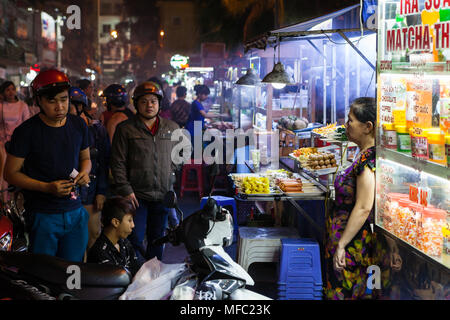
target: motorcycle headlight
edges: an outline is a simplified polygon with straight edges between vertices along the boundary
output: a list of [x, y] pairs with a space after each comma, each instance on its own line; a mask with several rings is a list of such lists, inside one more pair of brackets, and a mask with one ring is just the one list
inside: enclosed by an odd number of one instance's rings
[[9, 233], [6, 234], [0, 238], [0, 251], [7, 251], [9, 248], [11, 244], [11, 239], [12, 241], [11, 234]]

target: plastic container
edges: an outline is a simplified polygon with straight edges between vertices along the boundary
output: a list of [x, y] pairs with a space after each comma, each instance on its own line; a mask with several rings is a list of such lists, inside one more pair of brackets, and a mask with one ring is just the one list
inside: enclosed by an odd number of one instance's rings
[[396, 224], [396, 212], [398, 205], [398, 201], [401, 199], [408, 199], [408, 195], [407, 194], [395, 193], [390, 193], [386, 195], [386, 201], [384, 206], [383, 223], [383, 227], [388, 231], [394, 234], [396, 234], [395, 233], [394, 229]]
[[395, 126], [393, 123], [385, 123], [382, 125], [383, 129], [383, 136], [382, 138], [383, 146], [388, 149], [397, 149], [397, 142]]
[[440, 128], [444, 133], [446, 135], [450, 134], [450, 98], [446, 97], [445, 98], [441, 98], [438, 103], [439, 107], [439, 118]]
[[[416, 109], [415, 111], [416, 102], [419, 98], [419, 94], [415, 91], [407, 91], [406, 94], [406, 109], [405, 113], [406, 125], [409, 128], [413, 127], [415, 116], [416, 118]], [[409, 82], [408, 87], [411, 87], [411, 84]]]
[[428, 160], [429, 156], [428, 145], [427, 131], [426, 129], [416, 128], [411, 128], [410, 127], [409, 132], [411, 139], [411, 153], [414, 158], [416, 158], [424, 160]]
[[428, 207], [424, 208], [422, 216], [419, 223], [418, 234], [417, 247], [425, 253], [431, 256], [440, 257], [442, 253], [444, 241], [443, 240], [443, 227], [445, 226], [446, 216], [447, 215], [446, 211], [436, 208]]
[[417, 247], [417, 241], [419, 229], [419, 224], [421, 217], [422, 217], [424, 208], [420, 205], [416, 203], [410, 203], [410, 215], [407, 219], [406, 224], [406, 226], [404, 230], [403, 239], [410, 244], [416, 247]]
[[412, 202], [408, 199], [399, 199], [398, 202], [398, 206], [395, 211], [394, 228], [394, 234], [401, 239], [406, 241], [404, 236], [406, 233], [407, 222], [409, 217], [411, 216], [411, 213], [410, 206]]
[[445, 136], [441, 133], [440, 129], [429, 129], [427, 133], [428, 141], [429, 157], [429, 161], [430, 161], [444, 165], [448, 164], [447, 163], [446, 155], [445, 150]]
[[450, 135], [446, 135], [445, 138], [445, 146], [446, 152], [447, 166], [450, 167]]
[[407, 126], [405, 125], [398, 125], [400, 126], [395, 126], [395, 127], [397, 134], [397, 151], [404, 153], [411, 153], [411, 138], [409, 134], [409, 130]]

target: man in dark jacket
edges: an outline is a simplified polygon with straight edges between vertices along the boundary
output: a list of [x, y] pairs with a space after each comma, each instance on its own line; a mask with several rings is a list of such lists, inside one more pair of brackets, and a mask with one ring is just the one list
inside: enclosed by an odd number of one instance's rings
[[[113, 138], [111, 157], [111, 167], [116, 193], [131, 200], [136, 209], [135, 224], [136, 226], [129, 238], [140, 258], [150, 259], [156, 257], [161, 260], [164, 246], [152, 246], [152, 241], [164, 235], [167, 219], [168, 211], [161, 202], [166, 192], [173, 189], [175, 165], [171, 158], [171, 152], [176, 142], [171, 141], [172, 133], [179, 128], [177, 124], [169, 120], [159, 117], [160, 105], [163, 95], [161, 88], [154, 82], [144, 82], [135, 89], [133, 99], [137, 112], [135, 116], [119, 124]], [[145, 252], [143, 248], [143, 242], [146, 235], [148, 244]]]

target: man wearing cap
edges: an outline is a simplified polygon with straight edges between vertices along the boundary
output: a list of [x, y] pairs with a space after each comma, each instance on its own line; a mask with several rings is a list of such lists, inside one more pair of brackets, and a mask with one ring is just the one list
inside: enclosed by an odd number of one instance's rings
[[67, 76], [60, 71], [52, 69], [40, 72], [32, 82], [33, 93], [36, 103], [40, 109], [40, 113], [27, 120], [14, 130], [9, 147], [5, 168], [5, 178], [9, 184], [22, 188], [24, 192], [26, 216], [30, 237], [30, 252], [55, 256], [71, 261], [82, 261], [88, 240], [88, 227], [89, 214], [83, 207], [80, 198], [77, 194], [78, 187], [89, 184], [89, 173], [91, 169], [91, 164], [89, 151], [88, 128], [85, 122], [79, 117], [68, 114], [69, 106], [69, 97], [68, 90], [70, 86]]
[[[172, 190], [175, 179], [174, 171], [176, 167], [171, 158], [172, 149], [176, 143], [171, 141], [172, 133], [179, 128], [175, 122], [160, 117], [159, 112], [163, 93], [161, 89], [156, 83], [147, 81], [137, 86], [133, 95], [133, 102], [137, 111], [136, 115], [118, 125], [113, 138], [111, 154], [111, 170], [115, 187], [115, 192], [119, 195], [129, 198], [133, 203], [136, 209], [135, 222], [135, 227], [129, 238], [141, 262], [156, 257], [161, 260], [164, 246], [152, 246], [152, 241], [164, 235], [165, 228], [167, 223], [168, 210], [164, 206], [162, 201], [166, 192]], [[144, 251], [143, 240], [147, 237], [147, 247]]]

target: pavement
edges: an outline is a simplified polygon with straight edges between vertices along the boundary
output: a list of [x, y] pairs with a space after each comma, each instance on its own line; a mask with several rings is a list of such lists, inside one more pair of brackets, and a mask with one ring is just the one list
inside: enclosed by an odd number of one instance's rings
[[[253, 263], [249, 268], [248, 272], [255, 282], [255, 286], [248, 286], [247, 289], [248, 289], [273, 299], [277, 299], [277, 283], [278, 278], [277, 273], [277, 263]], [[176, 246], [172, 246], [171, 244], [167, 244], [164, 250], [164, 253], [162, 258], [162, 262], [167, 264], [172, 263], [180, 263], [184, 262], [188, 255], [188, 254], [183, 244]], [[179, 208], [184, 212], [184, 218], [188, 217], [191, 214], [199, 209], [200, 198], [196, 194], [187, 192], [183, 199], [178, 199]], [[237, 243], [235, 238], [233, 244], [230, 246], [225, 248], [225, 250], [236, 262]]]

